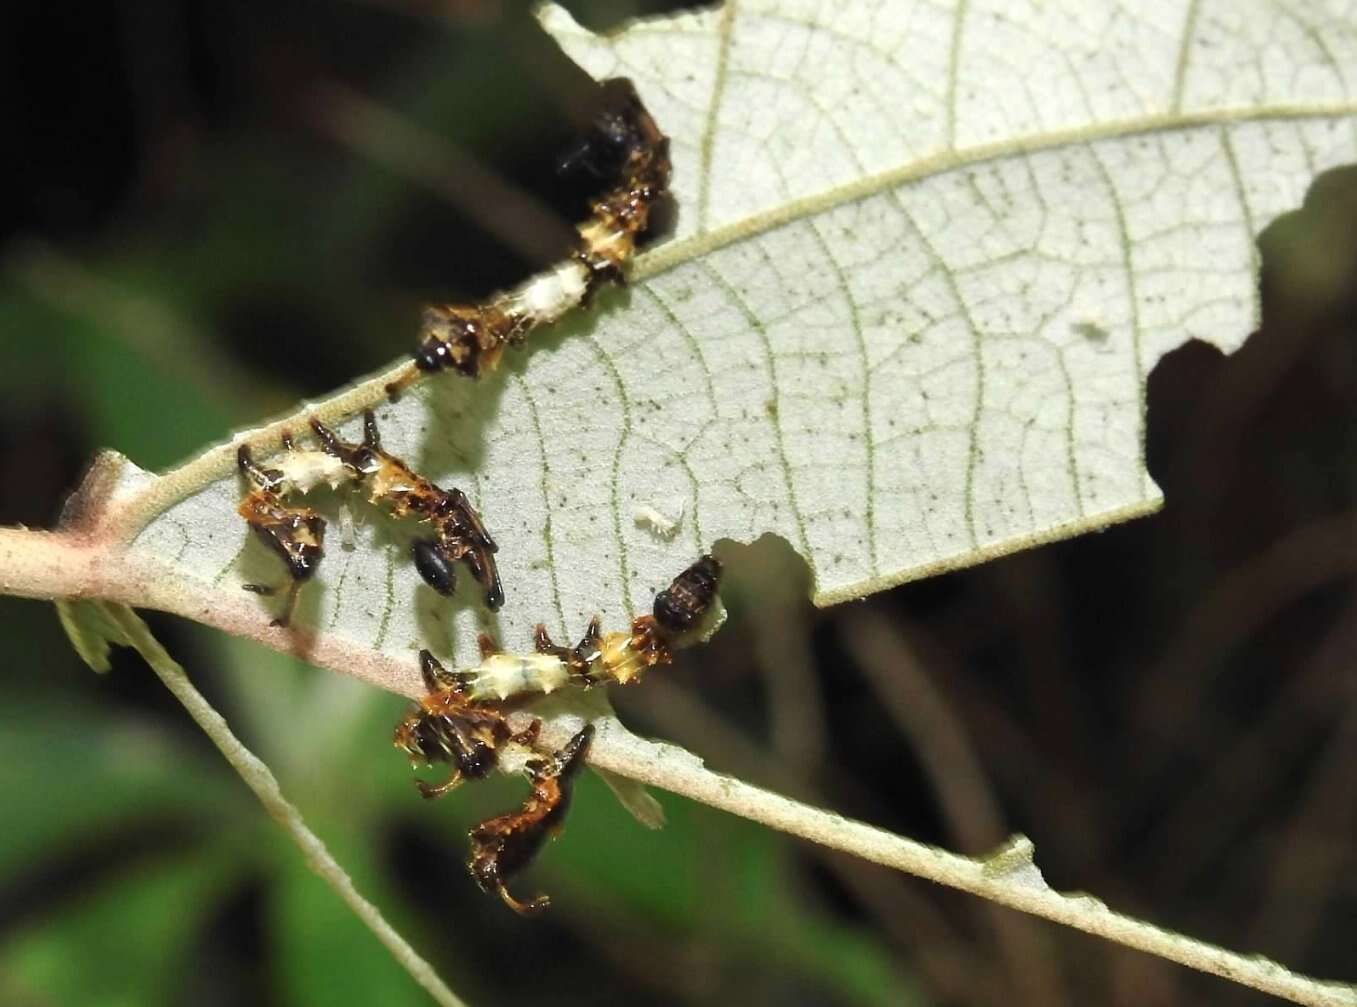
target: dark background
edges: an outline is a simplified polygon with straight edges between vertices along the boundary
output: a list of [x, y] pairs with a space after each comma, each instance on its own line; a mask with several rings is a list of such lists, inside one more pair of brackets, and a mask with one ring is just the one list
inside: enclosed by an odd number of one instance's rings
[[[1357, 672], [1357, 171], [1322, 176], [1303, 207], [1264, 234], [1264, 327], [1232, 358], [1188, 344], [1150, 375], [1148, 460], [1168, 502], [1157, 516], [817, 613], [805, 601], [805, 566], [777, 541], [737, 552], [725, 594], [733, 618], [711, 646], [614, 699], [632, 728], [685, 743], [714, 766], [924, 840], [979, 854], [1017, 830], [1033, 837], [1046, 878], [1189, 933], [1330, 978], [1357, 980]], [[13, 3], [0, 14], [0, 100], [6, 131], [0, 300], [0, 523], [49, 524], [93, 451], [107, 445], [154, 469], [406, 353], [423, 299], [478, 297], [553, 259], [584, 195], [555, 185], [550, 164], [587, 106], [591, 87], [516, 4], [147, 2], [128, 5]], [[1260, 1003], [1257, 995], [778, 835], [662, 794], [671, 825], [659, 834], [637, 828], [593, 778], [584, 781], [568, 832], [527, 879], [557, 896], [546, 919], [521, 922], [475, 891], [460, 865], [467, 826], [518, 799], [513, 781], [488, 782], [431, 807], [418, 800], [387, 738], [403, 701], [183, 622], [150, 615], [154, 630], [278, 776], [362, 889], [472, 1003], [1105, 1004]], [[423, 996], [319, 881], [139, 660], [123, 653], [103, 678], [78, 663], [47, 604], [1, 599], [0, 626], [7, 648], [0, 758], [0, 1002], [18, 1005], [424, 1003]], [[586, 24], [605, 28], [636, 9], [620, 2], [571, 5]], [[514, 192], [530, 192], [560, 219], [518, 213]]]

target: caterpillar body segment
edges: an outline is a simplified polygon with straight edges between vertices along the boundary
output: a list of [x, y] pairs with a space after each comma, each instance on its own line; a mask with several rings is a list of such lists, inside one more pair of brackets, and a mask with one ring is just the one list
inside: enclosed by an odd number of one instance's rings
[[461, 673], [466, 695], [470, 701], [503, 701], [515, 696], [532, 693], [548, 694], [573, 682], [569, 663], [554, 655], [542, 654], [517, 655], [496, 654], [485, 658], [474, 668]]
[[237, 510], [260, 538], [282, 557], [293, 580], [304, 581], [312, 577], [323, 554], [323, 541], [326, 522], [313, 508], [287, 505], [278, 487], [287, 483], [278, 470], [260, 470], [252, 464], [247, 448], [242, 447], [238, 456], [241, 467], [253, 469], [251, 479], [257, 479], [256, 488], [243, 499]]
[[623, 77], [603, 82], [604, 104], [589, 133], [562, 162], [560, 170], [569, 171], [572, 163], [581, 165], [601, 178], [612, 174], [618, 181], [605, 195], [593, 202], [591, 216], [579, 226], [580, 244], [575, 257], [589, 268], [591, 277], [597, 281], [622, 282], [625, 268], [635, 254], [636, 241], [649, 225], [651, 212], [668, 192], [672, 167], [669, 157], [669, 142], [641, 102], [631, 82]]
[[286, 453], [278, 459], [278, 467], [264, 469], [255, 463], [248, 447], [243, 444], [238, 451], [238, 465], [255, 486], [268, 489], [282, 496], [308, 493], [321, 486], [337, 489], [352, 478], [349, 468], [339, 459], [320, 451], [297, 449], [290, 436], [285, 435], [283, 440]]
[[657, 623], [668, 633], [681, 634], [692, 629], [706, 613], [718, 590], [721, 572], [720, 563], [711, 555], [704, 555], [674, 579], [670, 586], [657, 594], [653, 607], [653, 615]]
[[484, 777], [497, 765], [499, 751], [509, 742], [534, 747], [540, 725], [536, 720], [524, 732], [512, 733], [502, 712], [494, 708], [474, 706], [462, 690], [456, 676], [450, 675], [428, 651], [420, 651], [421, 669], [428, 692], [397, 726], [393, 744], [408, 755], [414, 765], [447, 762], [453, 767], [449, 778], [441, 784], [431, 785], [421, 780], [415, 782], [420, 792], [426, 798], [438, 797], [454, 789], [466, 780]]
[[494, 296], [482, 305], [434, 305], [424, 309], [420, 342], [414, 354], [415, 365], [425, 373], [448, 369], [473, 379], [497, 367], [506, 346], [520, 344], [533, 328], [552, 324], [586, 300], [591, 290], [591, 267], [582, 260], [570, 258], [511, 290]]
[[[283, 560], [290, 580], [287, 597], [282, 612], [271, 621], [274, 626], [287, 626], [293, 612], [301, 585], [313, 577], [323, 556], [326, 520], [310, 507], [290, 505], [283, 499], [286, 494], [315, 486], [329, 478], [327, 465], [264, 469], [256, 464], [247, 446], [242, 445], [237, 452], [237, 466], [254, 487], [240, 502], [238, 512], [262, 541]], [[271, 595], [276, 590], [266, 585], [246, 584], [246, 589], [258, 594]]]

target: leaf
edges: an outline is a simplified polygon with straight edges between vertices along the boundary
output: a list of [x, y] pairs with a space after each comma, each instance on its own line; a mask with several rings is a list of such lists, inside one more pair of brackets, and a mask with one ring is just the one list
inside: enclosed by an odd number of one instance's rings
[[112, 668], [109, 659], [112, 645], [128, 645], [127, 637], [108, 615], [102, 602], [78, 598], [68, 599], [59, 599], [56, 603], [60, 623], [73, 647], [85, 663], [95, 672], [106, 673]]
[[[1315, 173], [1357, 158], [1357, 28], [1316, 4], [1243, 3], [1113, 4], [812, 5], [745, 3], [639, 24], [606, 39], [586, 33], [555, 7], [541, 17], [569, 53], [597, 76], [627, 74], [672, 140], [679, 219], [674, 238], [640, 257], [631, 287], [538, 339], [483, 382], [440, 376], [378, 412], [386, 446], [436, 480], [466, 490], [499, 543], [507, 605], [490, 618], [469, 590], [448, 602], [421, 585], [408, 559], [409, 534], [364, 511], [352, 552], [333, 544], [316, 581], [304, 590], [298, 635], [264, 629], [270, 610], [240, 585], [282, 573], [233, 512], [241, 494], [229, 444], [159, 478], [110, 462], [80, 504], [103, 537], [132, 542], [119, 560], [147, 603], [217, 624], [411, 693], [419, 690], [412, 654], [419, 645], [474, 662], [476, 630], [489, 629], [512, 649], [525, 649], [539, 620], [559, 638], [576, 637], [592, 614], [620, 627], [699, 552], [722, 540], [782, 535], [810, 562], [821, 605], [1151, 511], [1161, 498], [1143, 466], [1144, 377], [1164, 353], [1193, 337], [1233, 350], [1257, 322], [1257, 233], [1299, 202]], [[383, 375], [244, 437], [263, 451], [285, 430], [303, 434], [308, 410], [332, 422], [382, 400]], [[672, 536], [637, 518], [650, 512], [683, 517]], [[337, 501], [317, 492], [318, 506], [337, 519]]]

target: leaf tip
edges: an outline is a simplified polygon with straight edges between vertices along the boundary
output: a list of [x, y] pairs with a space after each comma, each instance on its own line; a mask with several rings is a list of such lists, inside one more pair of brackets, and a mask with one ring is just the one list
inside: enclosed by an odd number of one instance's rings
[[91, 669], [98, 673], [107, 673], [111, 667], [109, 659], [112, 643], [126, 643], [126, 635], [109, 616], [104, 603], [97, 601], [73, 598], [69, 599], [59, 599], [55, 602], [60, 622], [76, 652]]

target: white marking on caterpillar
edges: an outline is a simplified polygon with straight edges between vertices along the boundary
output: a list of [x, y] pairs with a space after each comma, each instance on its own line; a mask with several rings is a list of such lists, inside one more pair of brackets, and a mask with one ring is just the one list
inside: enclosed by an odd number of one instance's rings
[[522, 315], [527, 325], [533, 327], [550, 324], [558, 320], [583, 301], [588, 291], [589, 270], [582, 261], [568, 260], [557, 265], [548, 272], [531, 279], [505, 296], [506, 313]]
[[291, 493], [306, 494], [322, 485], [335, 489], [355, 478], [353, 471], [340, 459], [317, 449], [293, 449], [279, 454], [269, 459], [269, 467], [281, 473], [281, 480], [275, 491], [285, 495]]
[[495, 654], [487, 657], [478, 665], [464, 672], [459, 676], [465, 684], [468, 698], [474, 700], [505, 699], [525, 693], [550, 693], [568, 684], [570, 676], [566, 662], [559, 656], [543, 654], [513, 655], [509, 654]]
[[572, 684], [586, 686], [608, 681], [624, 684], [637, 678], [651, 663], [638, 647], [635, 632], [615, 632], [604, 635], [589, 655], [589, 659], [572, 669], [570, 661], [562, 654], [537, 653], [522, 655], [499, 653], [487, 656], [478, 665], [459, 671], [456, 678], [467, 699], [471, 701], [500, 701], [527, 694], [547, 694]]

